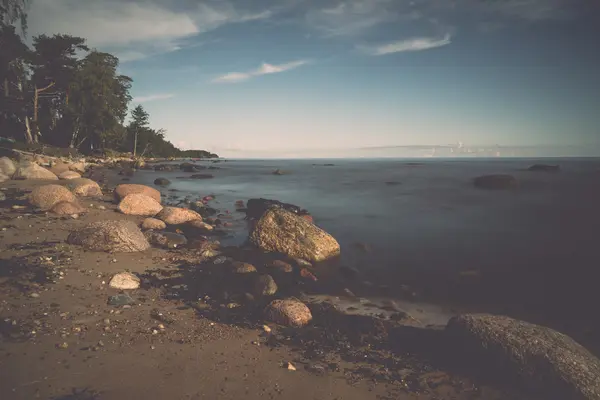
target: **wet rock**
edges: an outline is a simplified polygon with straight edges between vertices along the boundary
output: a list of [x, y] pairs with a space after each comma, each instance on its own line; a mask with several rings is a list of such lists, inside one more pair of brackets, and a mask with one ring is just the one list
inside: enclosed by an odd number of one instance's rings
[[190, 221], [197, 220], [202, 220], [202, 216], [196, 212], [192, 210], [186, 208], [172, 207], [164, 207], [161, 211], [156, 217], [164, 222], [169, 225], [177, 225], [186, 223]]
[[195, 174], [188, 177], [191, 179], [209, 179], [214, 178], [214, 175], [210, 174]]
[[300, 271], [300, 276], [305, 279], [316, 282], [318, 279], [313, 273], [306, 268], [302, 268]]
[[289, 273], [293, 272], [293, 268], [291, 264], [285, 262], [280, 260], [275, 260], [269, 264], [269, 267], [279, 272], [284, 273]]
[[183, 235], [175, 233], [169, 232], [156, 232], [149, 230], [143, 233], [149, 243], [156, 246], [166, 248], [172, 249], [181, 247], [187, 245], [187, 238]]
[[242, 262], [233, 262], [232, 265], [232, 272], [239, 274], [253, 273], [257, 272], [257, 270], [255, 266], [251, 264]]
[[167, 186], [168, 185], [172, 183], [167, 179], [165, 178], [156, 178], [154, 182], [155, 185], [163, 186]]
[[131, 193], [123, 198], [117, 207], [123, 214], [145, 216], [154, 216], [160, 212], [163, 208], [160, 203], [153, 198], [141, 193]]
[[254, 219], [258, 219], [268, 210], [272, 208], [281, 208], [295, 214], [302, 215], [307, 215], [309, 212], [293, 204], [285, 203], [275, 200], [259, 198], [257, 199], [255, 198], [248, 200], [246, 213], [248, 218]]
[[14, 175], [13, 174], [13, 179], [24, 180], [34, 179], [47, 180], [58, 180], [57, 176], [46, 168], [42, 167], [35, 163], [30, 161], [22, 161], [18, 166]]
[[280, 253], [292, 258], [299, 258], [314, 262], [321, 262], [340, 255], [340, 247], [337, 241], [326, 232], [295, 214], [279, 208], [274, 208], [267, 211], [255, 224], [249, 236], [250, 242], [263, 251]]
[[210, 232], [214, 230], [214, 227], [200, 220], [193, 220], [186, 223], [186, 227], [188, 227], [198, 231], [202, 233], [206, 233]]
[[309, 308], [303, 303], [297, 300], [291, 299], [287, 299], [283, 300], [274, 300], [267, 306], [264, 312], [266, 319], [275, 323], [286, 326], [297, 327], [301, 327], [307, 325], [312, 319], [312, 315]]
[[6, 157], [0, 157], [0, 173], [1, 173], [9, 177], [12, 177], [15, 173], [17, 169], [17, 168], [14, 163], [10, 158]]
[[276, 293], [278, 288], [276, 283], [272, 276], [268, 275], [260, 275], [256, 280], [254, 284], [254, 295], [258, 297], [263, 296], [271, 296]]
[[517, 187], [518, 183], [515, 177], [511, 175], [503, 174], [498, 174], [496, 175], [486, 175], [478, 177], [473, 180], [474, 186], [478, 188], [485, 189], [499, 190], [506, 189], [512, 189]]
[[53, 213], [59, 215], [68, 215], [81, 214], [87, 212], [87, 210], [77, 202], [65, 201], [60, 201], [53, 206], [49, 211]]
[[133, 221], [119, 221], [110, 220], [89, 223], [85, 226], [71, 233], [67, 240], [69, 244], [80, 245], [89, 250], [96, 251], [121, 252], [133, 252], [144, 251], [150, 248], [150, 245], [140, 230]]
[[108, 284], [112, 288], [122, 290], [131, 290], [139, 288], [140, 284], [140, 279], [135, 275], [131, 273], [127, 272], [122, 272], [113, 276]]
[[456, 349], [461, 352], [461, 357], [470, 358], [475, 368], [486, 367], [495, 372], [500, 371], [520, 379], [524, 386], [550, 398], [563, 399], [600, 399], [600, 361], [586, 349], [569, 337], [552, 329], [503, 316], [484, 314], [468, 314], [454, 317], [447, 323], [446, 332]]
[[100, 187], [98, 183], [90, 179], [84, 178], [77, 178], [73, 179], [67, 180], [65, 185], [76, 195], [82, 197], [100, 197], [103, 195]]
[[134, 305], [135, 301], [130, 295], [123, 293], [112, 296], [109, 297], [108, 304], [112, 306], [123, 306]]
[[37, 207], [43, 210], [49, 210], [56, 204], [60, 202], [76, 202], [77, 200], [74, 194], [66, 188], [60, 185], [49, 184], [51, 185], [46, 185], [35, 188], [29, 195], [29, 202], [32, 206]]
[[165, 222], [155, 218], [146, 218], [142, 223], [141, 227], [145, 230], [151, 229], [154, 230], [161, 230], [166, 229], [166, 225]]
[[127, 195], [135, 193], [143, 194], [154, 199], [159, 203], [161, 203], [161, 193], [156, 189], [148, 186], [137, 184], [120, 184], [115, 188], [114, 193], [115, 199], [118, 201], [122, 200]]
[[78, 172], [68, 170], [63, 172], [58, 175], [59, 179], [64, 180], [81, 178], [81, 176]]
[[558, 165], [537, 164], [534, 164], [528, 168], [528, 171], [534, 171], [539, 172], [537, 171], [550, 172], [559, 172], [560, 170], [560, 166]]
[[205, 168], [194, 164], [185, 162], [187, 163], [184, 163], [180, 164], [180, 169], [184, 172], [195, 172]]

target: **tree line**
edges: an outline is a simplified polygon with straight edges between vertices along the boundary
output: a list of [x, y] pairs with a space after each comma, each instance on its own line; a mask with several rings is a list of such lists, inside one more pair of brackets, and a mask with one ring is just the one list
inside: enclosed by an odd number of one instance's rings
[[0, 0], [0, 127], [0, 136], [31, 145], [41, 143], [54, 146], [74, 148], [85, 154], [101, 152], [109, 149], [120, 152], [130, 152], [137, 156], [168, 157], [215, 157], [216, 155], [203, 151], [181, 151], [166, 139], [164, 129], [155, 130], [149, 127], [149, 115], [140, 104], [131, 111], [131, 122], [125, 123], [132, 97], [130, 91], [133, 82], [131, 78], [118, 73], [119, 60], [114, 55], [87, 47], [85, 38], [62, 34], [33, 36], [31, 48], [26, 45], [23, 39], [27, 32], [26, 13], [29, 0]]

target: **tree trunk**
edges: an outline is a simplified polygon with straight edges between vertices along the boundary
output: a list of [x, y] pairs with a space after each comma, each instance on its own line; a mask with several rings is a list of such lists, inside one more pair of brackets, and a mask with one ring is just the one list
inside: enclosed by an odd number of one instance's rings
[[25, 116], [25, 124], [26, 128], [25, 135], [26, 142], [29, 144], [33, 143], [33, 140], [30, 127], [29, 118], [28, 116]]
[[39, 94], [45, 91], [56, 84], [53, 82], [43, 88], [38, 89], [36, 86], [34, 93], [34, 108], [33, 121], [34, 134], [33, 138], [35, 143], [39, 143], [39, 137], [42, 135], [39, 129], [38, 118], [38, 106]]
[[136, 128], [135, 133], [134, 140], [133, 157], [137, 156], [136, 155], [137, 143], [138, 135], [138, 131]]

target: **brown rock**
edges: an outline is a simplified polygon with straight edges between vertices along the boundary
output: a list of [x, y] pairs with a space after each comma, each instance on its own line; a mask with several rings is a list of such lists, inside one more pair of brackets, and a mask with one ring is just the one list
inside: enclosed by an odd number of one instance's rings
[[169, 225], [177, 225], [186, 223], [195, 220], [202, 220], [201, 215], [194, 211], [186, 208], [172, 207], [164, 207], [160, 213], [156, 217], [164, 222]]
[[275, 281], [272, 276], [268, 275], [260, 275], [256, 280], [254, 286], [254, 293], [257, 297], [264, 296], [270, 296], [274, 295], [277, 291], [278, 287]]
[[293, 272], [293, 268], [291, 264], [285, 262], [280, 260], [275, 260], [268, 266], [270, 267], [278, 271], [278, 272], [289, 273]]
[[81, 178], [81, 176], [79, 173], [72, 171], [71, 171], [68, 170], [63, 172], [58, 175], [59, 179], [64, 180]]
[[284, 254], [292, 258], [300, 258], [315, 262], [323, 261], [340, 255], [340, 247], [338, 243], [331, 235], [297, 215], [280, 208], [271, 208], [264, 213], [254, 226], [250, 234], [250, 242], [265, 252], [275, 252]]
[[69, 165], [61, 161], [60, 161], [53, 163], [53, 164], [49, 169], [51, 172], [58, 176], [64, 172], [70, 171], [69, 170]]
[[76, 162], [69, 165], [69, 169], [72, 171], [73, 171], [77, 172], [81, 174], [85, 172], [86, 170], [86, 163], [83, 161], [79, 161], [81, 162]]
[[237, 261], [232, 263], [232, 270], [234, 273], [241, 274], [252, 273], [257, 272], [257, 270], [255, 266], [251, 264], [242, 262], [237, 262]]
[[14, 175], [16, 171], [16, 167], [14, 163], [10, 158], [6, 157], [1, 157], [0, 160], [0, 173], [1, 173], [9, 177], [13, 177], [11, 176]]
[[50, 180], [58, 180], [57, 176], [46, 168], [42, 167], [35, 163], [30, 161], [24, 161], [19, 164], [15, 173], [12, 179], [27, 180], [31, 179]]
[[52, 213], [60, 215], [66, 215], [81, 214], [86, 212], [87, 210], [78, 203], [76, 202], [64, 201], [60, 201], [53, 206], [50, 210]]
[[140, 193], [145, 195], [154, 199], [159, 203], [161, 203], [161, 193], [157, 190], [151, 187], [143, 185], [137, 184], [121, 184], [116, 187], [114, 191], [115, 199], [118, 201], [122, 200], [127, 195], [135, 193]]
[[7, 181], [11, 179], [10, 177], [1, 172], [0, 173], [0, 183], [3, 182]]
[[56, 204], [63, 201], [68, 202], [77, 202], [76, 197], [66, 188], [60, 185], [49, 184], [51, 185], [46, 185], [35, 188], [29, 195], [29, 201], [32, 206], [37, 207], [43, 210], [49, 210]]
[[66, 185], [75, 195], [83, 197], [102, 197], [102, 191], [98, 183], [90, 179], [84, 178], [68, 179]]
[[133, 221], [121, 221], [109, 220], [95, 222], [88, 224], [80, 229], [73, 232], [68, 236], [68, 243], [76, 245], [80, 245], [89, 250], [96, 251], [121, 252], [131, 252], [144, 251], [150, 248], [150, 245], [140, 230]]
[[135, 275], [131, 273], [127, 272], [122, 272], [113, 276], [108, 284], [112, 288], [122, 290], [133, 290], [139, 288], [140, 284], [140, 279]]
[[201, 232], [211, 232], [214, 228], [214, 227], [198, 219], [194, 219], [196, 220], [188, 221], [185, 226], [199, 230]]
[[160, 203], [153, 198], [141, 193], [131, 193], [123, 198], [117, 208], [123, 213], [128, 215], [151, 216], [158, 214], [163, 208]]
[[303, 303], [297, 300], [289, 299], [283, 300], [274, 300], [265, 308], [265, 318], [273, 322], [282, 325], [294, 327], [302, 327], [309, 323], [312, 319], [312, 315], [308, 307]]
[[142, 229], [146, 230], [150, 229], [155, 230], [162, 230], [166, 228], [166, 224], [162, 221], [158, 219], [154, 218], [146, 218], [142, 223]]

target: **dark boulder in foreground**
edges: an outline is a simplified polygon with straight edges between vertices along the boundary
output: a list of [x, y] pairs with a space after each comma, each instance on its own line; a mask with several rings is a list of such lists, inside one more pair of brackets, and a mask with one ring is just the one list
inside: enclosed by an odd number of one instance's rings
[[494, 189], [492, 190], [511, 189], [517, 187], [518, 183], [515, 177], [511, 175], [505, 174], [499, 174], [495, 175], [488, 175], [477, 177], [473, 180], [475, 187], [483, 189]]
[[308, 211], [301, 208], [295, 205], [274, 200], [260, 198], [256, 199], [257, 198], [248, 200], [247, 205], [246, 214], [248, 218], [253, 219], [257, 219], [261, 217], [266, 211], [272, 208], [280, 208], [298, 215], [309, 215]]
[[97, 251], [120, 252], [132, 252], [143, 251], [149, 249], [150, 245], [141, 231], [133, 221], [123, 221], [109, 220], [103, 221], [93, 222], [71, 233], [68, 237], [67, 242], [76, 245], [80, 245], [88, 250]]
[[156, 185], [163, 186], [169, 185], [171, 183], [168, 179], [164, 178], [158, 178], [154, 180], [154, 184]]
[[600, 399], [600, 361], [586, 349], [569, 337], [552, 329], [507, 317], [487, 314], [468, 314], [454, 317], [449, 321], [446, 330], [453, 347], [467, 360], [472, 361], [474, 367], [490, 368], [490, 372], [503, 374], [517, 379], [528, 389], [553, 399]]
[[537, 164], [534, 164], [528, 168], [528, 171], [532, 171], [555, 172], [559, 172], [560, 170], [560, 166], [558, 165]]

